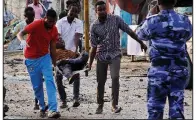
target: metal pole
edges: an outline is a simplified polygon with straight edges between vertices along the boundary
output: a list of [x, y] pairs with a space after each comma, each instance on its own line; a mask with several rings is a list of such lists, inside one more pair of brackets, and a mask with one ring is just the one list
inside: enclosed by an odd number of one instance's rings
[[89, 1], [88, 0], [84, 0], [84, 20], [85, 26], [84, 24], [85, 38], [85, 51], [88, 52], [89, 52]]

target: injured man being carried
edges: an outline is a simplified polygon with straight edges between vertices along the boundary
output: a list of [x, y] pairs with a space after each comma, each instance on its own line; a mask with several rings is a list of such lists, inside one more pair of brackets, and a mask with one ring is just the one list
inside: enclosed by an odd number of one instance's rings
[[69, 84], [72, 84], [74, 79], [72, 79], [76, 73], [77, 74], [80, 70], [81, 71], [88, 72], [86, 71], [88, 70], [84, 69], [87, 64], [89, 56], [89, 54], [87, 52], [83, 51], [83, 52], [79, 54], [74, 52], [70, 50], [66, 50], [64, 46], [64, 42], [63, 41], [59, 41], [56, 46], [57, 46], [56, 52], [57, 56], [56, 58], [57, 60], [57, 72], [58, 72], [69, 80]]

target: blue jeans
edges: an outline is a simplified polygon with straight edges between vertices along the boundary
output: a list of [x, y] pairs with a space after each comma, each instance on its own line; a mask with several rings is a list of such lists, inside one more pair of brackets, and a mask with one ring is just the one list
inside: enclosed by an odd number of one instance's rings
[[46, 89], [48, 97], [48, 101], [49, 111], [57, 111], [57, 102], [56, 89], [53, 77], [52, 64], [50, 54], [47, 54], [39, 58], [35, 59], [25, 59], [25, 64], [26, 66], [31, 79], [31, 82], [33, 87], [34, 93], [39, 102], [39, 104], [41, 108], [41, 110], [44, 110], [45, 108], [44, 99], [43, 82], [43, 78], [44, 76], [46, 87]]

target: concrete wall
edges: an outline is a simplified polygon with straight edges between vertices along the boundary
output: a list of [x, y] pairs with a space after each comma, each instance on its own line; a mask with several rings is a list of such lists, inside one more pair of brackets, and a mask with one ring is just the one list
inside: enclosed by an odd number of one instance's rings
[[23, 16], [24, 10], [26, 6], [26, 0], [5, 0], [5, 2], [7, 5], [7, 9], [11, 11], [17, 18], [22, 19], [25, 17]]

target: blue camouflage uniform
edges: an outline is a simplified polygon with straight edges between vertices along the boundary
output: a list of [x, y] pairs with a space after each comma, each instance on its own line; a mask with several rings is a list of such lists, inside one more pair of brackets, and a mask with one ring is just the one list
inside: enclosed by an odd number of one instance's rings
[[166, 98], [168, 97], [169, 103], [169, 118], [172, 119], [180, 118], [184, 118], [184, 109], [183, 107], [184, 93], [186, 78], [188, 74], [186, 58], [185, 59], [186, 53], [186, 42], [191, 38], [192, 34], [192, 26], [187, 16], [176, 13], [173, 9], [169, 10], [163, 10], [156, 14], [146, 18], [146, 20], [140, 25], [136, 31], [137, 34], [140, 40], [149, 40], [151, 44], [149, 50], [150, 48], [149, 57], [150, 55], [151, 66], [148, 71], [148, 86], [147, 97], [148, 105], [147, 103], [148, 111], [148, 119], [163, 119], [163, 115], [164, 107], [166, 102]]

